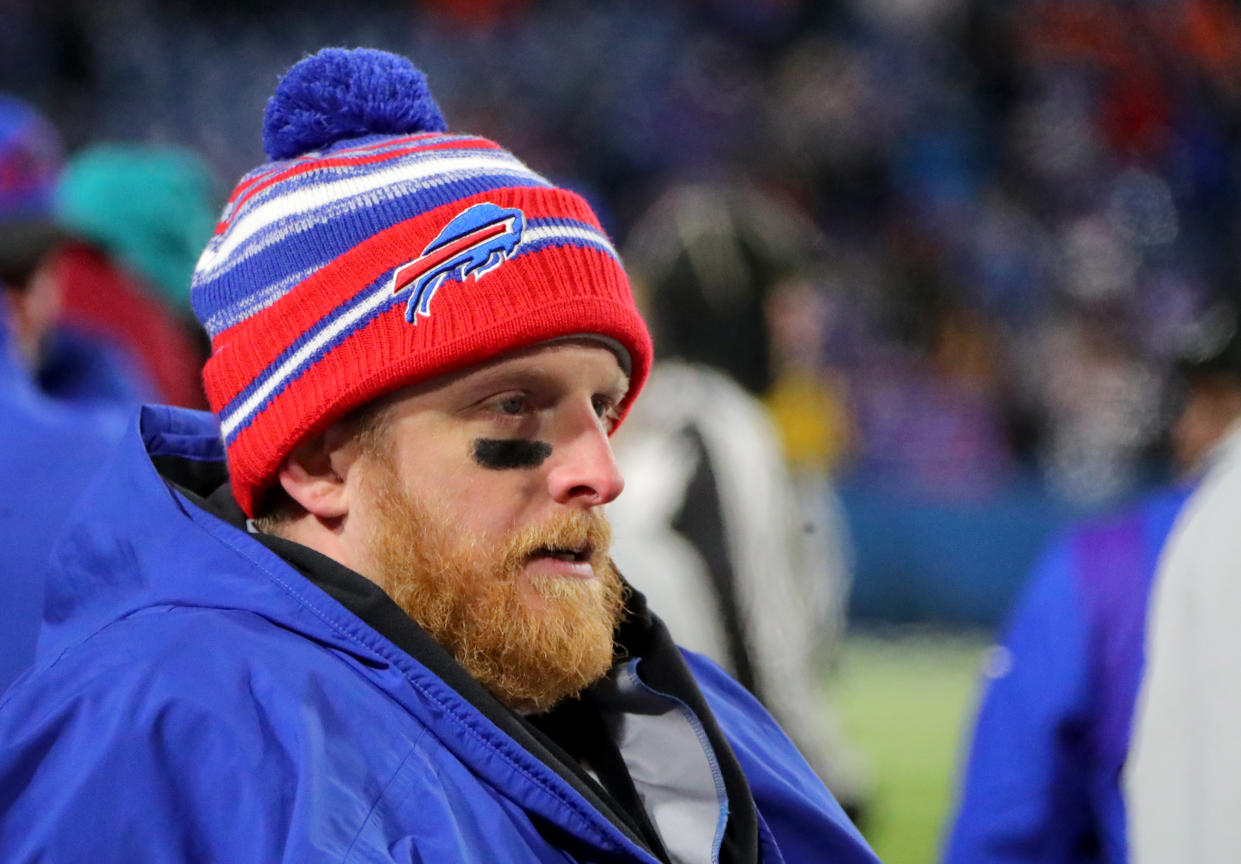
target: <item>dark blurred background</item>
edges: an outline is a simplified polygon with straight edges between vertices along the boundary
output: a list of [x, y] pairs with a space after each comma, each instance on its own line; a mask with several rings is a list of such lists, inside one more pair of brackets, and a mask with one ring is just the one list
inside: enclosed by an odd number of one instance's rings
[[1241, 17], [1233, 3], [1192, 0], [972, 2], [968, 0], [590, 2], [303, 2], [6, 0], [0, 35], [0, 84], [46, 112], [72, 149], [98, 140], [137, 139], [191, 146], [209, 160], [222, 189], [261, 160], [258, 129], [264, 102], [281, 70], [324, 44], [362, 44], [405, 53], [425, 68], [452, 127], [496, 138], [544, 173], [589, 195], [618, 240], [670, 183], [746, 180], [808, 213], [826, 236], [820, 362], [838, 403], [824, 446], [856, 541], [853, 617], [990, 624], [1000, 615], [1048, 531], [1068, 516], [1116, 504], [1170, 474], [1168, 432], [1177, 394], [1167, 374], [1175, 358], [1205, 340], [1235, 291], [1238, 263], [1238, 101], [1241, 97]]

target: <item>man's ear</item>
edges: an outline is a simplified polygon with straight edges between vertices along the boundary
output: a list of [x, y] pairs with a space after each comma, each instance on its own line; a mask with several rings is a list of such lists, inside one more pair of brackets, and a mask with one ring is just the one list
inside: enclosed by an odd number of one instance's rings
[[357, 449], [354, 441], [343, 434], [337, 425], [297, 447], [285, 460], [278, 474], [278, 481], [287, 494], [310, 514], [325, 520], [335, 520], [348, 515], [351, 486], [348, 482], [350, 469], [356, 463]]

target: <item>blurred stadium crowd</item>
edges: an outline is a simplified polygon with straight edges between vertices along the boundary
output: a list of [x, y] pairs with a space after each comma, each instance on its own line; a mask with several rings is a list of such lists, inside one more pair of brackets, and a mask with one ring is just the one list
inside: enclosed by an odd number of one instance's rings
[[[816, 390], [790, 390], [782, 405], [802, 456], [830, 468], [857, 514], [912, 501], [948, 508], [1036, 498], [1043, 513], [1080, 512], [1114, 504], [1173, 473], [1169, 436], [1177, 392], [1169, 373], [1178, 357], [1211, 349], [1232, 326], [1238, 225], [1237, 103], [1241, 98], [1241, 17], [1233, 4], [1204, 0], [1130, 2], [1023, 0], [1001, 4], [960, 0], [813, 3], [716, 0], [598, 4], [565, 1], [371, 2], [363, 15], [324, 3], [9, 0], [0, 37], [0, 81], [48, 115], [72, 149], [105, 139], [184, 144], [204, 157], [223, 186], [255, 160], [252, 122], [278, 73], [317, 44], [366, 44], [407, 53], [428, 69], [453, 125], [509, 142], [540, 170], [587, 193], [623, 241], [666, 190], [681, 183], [746, 185], [803, 214], [817, 229], [812, 291], [790, 298], [787, 319], [809, 328]], [[1033, 551], [1048, 527], [1022, 503], [1013, 517]], [[855, 523], [863, 572], [871, 522]], [[974, 611], [984, 618], [1001, 606], [1001, 598]], [[809, 426], [796, 414], [819, 405]]]

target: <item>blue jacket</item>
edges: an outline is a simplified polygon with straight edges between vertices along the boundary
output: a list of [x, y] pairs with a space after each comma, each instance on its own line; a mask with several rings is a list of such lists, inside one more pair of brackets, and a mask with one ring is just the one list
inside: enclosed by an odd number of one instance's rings
[[0, 507], [0, 666], [0, 692], [33, 660], [43, 600], [43, 586], [52, 544], [72, 504], [99, 467], [124, 427], [112, 415], [68, 407], [42, 395], [12, 352], [4, 319], [0, 316], [0, 475], [3, 479], [5, 501]]
[[1129, 745], [1131, 721], [1144, 662], [1144, 641], [1147, 603], [1159, 553], [1189, 490], [1177, 488], [1154, 493], [1130, 510], [1076, 527], [1051, 544], [1017, 605], [1002, 645], [992, 658], [963, 780], [963, 793], [943, 858], [949, 864], [1123, 862], [1127, 859], [1121, 774]]
[[[191, 488], [194, 474], [221, 471], [223, 452], [211, 415], [149, 406], [78, 510], [79, 517], [56, 552], [61, 573], [50, 584], [37, 664], [0, 701], [0, 861], [279, 862], [360, 861], [651, 862], [658, 860], [626, 829], [594, 806], [584, 786], [535, 756], [513, 719], [487, 712], [430, 664], [403, 651], [257, 539], [204, 509]], [[762, 708], [718, 668], [696, 656], [685, 659], [712, 710], [698, 710], [699, 730], [721, 730], [729, 743], [716, 749], [714, 766], [736, 757], [753, 796], [760, 861], [854, 863], [876, 860], [831, 796]], [[154, 464], [176, 466], [179, 487], [161, 477]], [[719, 813], [721, 828], [730, 807], [744, 804], [736, 795]], [[626, 671], [649, 663], [640, 650]]]

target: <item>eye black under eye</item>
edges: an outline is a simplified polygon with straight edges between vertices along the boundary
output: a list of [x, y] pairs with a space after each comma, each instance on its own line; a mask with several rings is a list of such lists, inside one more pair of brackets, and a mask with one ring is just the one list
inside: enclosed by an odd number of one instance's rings
[[542, 464], [552, 452], [551, 446], [545, 442], [526, 439], [487, 439], [482, 438], [474, 440], [472, 454], [476, 463], [485, 468], [496, 470], [535, 468]]

